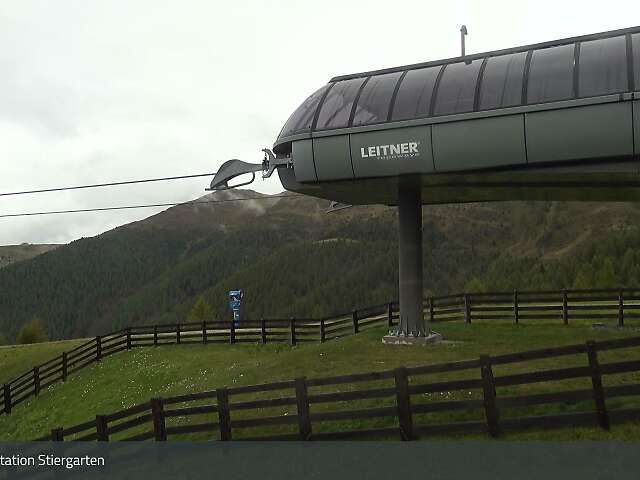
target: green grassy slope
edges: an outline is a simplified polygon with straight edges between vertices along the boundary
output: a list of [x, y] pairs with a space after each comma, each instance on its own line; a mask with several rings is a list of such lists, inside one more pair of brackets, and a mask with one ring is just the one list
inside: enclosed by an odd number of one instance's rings
[[[25, 440], [39, 436], [58, 426], [69, 426], [91, 419], [96, 413], [108, 413], [145, 401], [154, 396], [167, 396], [200, 391], [223, 386], [247, 385], [294, 378], [300, 376], [315, 377], [390, 369], [399, 366], [410, 366], [473, 358], [482, 353], [496, 354], [577, 343], [592, 339], [600, 340], [625, 336], [640, 335], [637, 329], [592, 329], [588, 324], [565, 326], [549, 323], [523, 324], [517, 325], [479, 322], [469, 325], [461, 323], [438, 324], [436, 330], [444, 334], [448, 342], [425, 348], [384, 345], [379, 341], [386, 329], [374, 329], [323, 344], [312, 344], [294, 347], [286, 345], [194, 345], [139, 348], [118, 354], [71, 376], [66, 383], [49, 386], [38, 398], [33, 398], [16, 408], [10, 416], [0, 416], [0, 440]], [[506, 439], [609, 439], [640, 440], [640, 425], [615, 425], [609, 433], [594, 428], [572, 429], [546, 432], [542, 431], [507, 435]], [[571, 356], [530, 363], [495, 367], [496, 375], [545, 367], [549, 368], [585, 364], [587, 359]], [[43, 356], [42, 351], [57, 348], [60, 344], [23, 347], [20, 356], [7, 356], [2, 360], [8, 371], [22, 370]], [[547, 382], [518, 388], [500, 389], [497, 394], [552, 391], [561, 388]], [[440, 422], [473, 419], [464, 412], [436, 413], [432, 420]], [[615, 383], [640, 382], [640, 374], [625, 374], [606, 381]], [[629, 351], [604, 352], [603, 361], [626, 359]], [[565, 388], [589, 388], [589, 379], [581, 379], [563, 383]], [[544, 406], [532, 408], [527, 414], [545, 413]], [[445, 378], [434, 375], [424, 380], [431, 381]], [[359, 407], [375, 405], [364, 401]]]
[[4, 346], [0, 347], [0, 385], [21, 375], [30, 368], [36, 365], [41, 364], [66, 351], [70, 350], [86, 341], [86, 339], [78, 339], [74, 340], [51, 342], [29, 345]]

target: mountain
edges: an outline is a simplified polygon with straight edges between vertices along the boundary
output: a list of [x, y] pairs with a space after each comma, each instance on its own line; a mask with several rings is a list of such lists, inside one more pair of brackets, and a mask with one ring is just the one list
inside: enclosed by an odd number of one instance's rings
[[[209, 194], [200, 201], [246, 199], [234, 202], [188, 204], [174, 207], [144, 220], [125, 225], [95, 237], [82, 239], [0, 270], [0, 332], [14, 339], [22, 324], [38, 315], [46, 324], [52, 339], [100, 334], [129, 325], [186, 321], [196, 300], [203, 295], [217, 318], [229, 318], [227, 290], [241, 288], [245, 291], [245, 314], [251, 318], [278, 318], [319, 316], [397, 298], [397, 224], [395, 208], [380, 206], [355, 207], [326, 215], [327, 201], [296, 195], [286, 198], [271, 198], [246, 189]], [[640, 285], [640, 209], [632, 203], [607, 203], [506, 202], [477, 204], [430, 206], [423, 208], [425, 293], [439, 294], [464, 289], [561, 288], [575, 286]], [[265, 196], [258, 201], [246, 198]]]
[[12, 245], [0, 246], [0, 268], [2, 268], [13, 263], [30, 259], [36, 256], [61, 246], [57, 244], [32, 244], [24, 243], [20, 245]]

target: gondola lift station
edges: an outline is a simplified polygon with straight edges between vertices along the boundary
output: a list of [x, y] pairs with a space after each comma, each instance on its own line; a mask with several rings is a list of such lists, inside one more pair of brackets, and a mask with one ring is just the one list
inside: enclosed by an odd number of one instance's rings
[[209, 188], [215, 191], [231, 188], [228, 182], [239, 175], [260, 172], [266, 178], [277, 172], [284, 189], [349, 205], [378, 204], [398, 207], [400, 320], [398, 330], [385, 337], [388, 343], [428, 343], [439, 339], [423, 315], [422, 226], [422, 205], [513, 200], [639, 201], [640, 195], [640, 26], [484, 53], [466, 55], [464, 47], [466, 28], [461, 28], [462, 55], [454, 58], [335, 77], [307, 98], [286, 122], [274, 144], [260, 165], [230, 159], [220, 167]]

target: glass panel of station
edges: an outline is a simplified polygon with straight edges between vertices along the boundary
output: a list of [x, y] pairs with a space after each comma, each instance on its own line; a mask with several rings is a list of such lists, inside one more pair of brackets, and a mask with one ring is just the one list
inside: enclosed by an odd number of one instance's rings
[[531, 60], [528, 79], [527, 94], [527, 103], [531, 104], [536, 103], [558, 101], [573, 98], [574, 94], [573, 83], [574, 53], [575, 46], [572, 44], [546, 48], [534, 51]]
[[280, 137], [286, 136], [307, 131], [311, 129], [316, 110], [323, 94], [330, 85], [325, 85], [310, 96], [299, 106], [289, 118], [285, 124], [279, 136]]
[[578, 75], [578, 92], [580, 97], [585, 97], [618, 93], [628, 90], [626, 43], [626, 36], [620, 36], [584, 42], [580, 44]]
[[473, 110], [477, 80], [482, 60], [476, 60], [468, 63], [464, 62], [450, 64], [446, 65], [440, 81], [436, 95], [434, 111], [434, 115], [442, 115], [458, 113], [469, 112]]
[[632, 35], [633, 66], [634, 70], [634, 91], [640, 91], [640, 33]]
[[522, 93], [524, 69], [526, 58], [526, 52], [498, 56], [489, 58], [483, 72], [480, 89], [478, 106], [479, 110], [502, 108], [520, 105], [522, 100]]
[[326, 129], [346, 127], [349, 121], [351, 112], [355, 99], [360, 88], [365, 80], [365, 78], [355, 78], [357, 79], [344, 80], [336, 83], [327, 94], [321, 108], [316, 126], [316, 129]]
[[391, 119], [394, 121], [404, 120], [428, 116], [433, 91], [438, 74], [442, 67], [440, 66], [426, 68], [408, 71], [402, 80], [394, 103]]
[[371, 76], [363, 89], [357, 103], [352, 125], [355, 126], [372, 124], [386, 121], [389, 113], [391, 99], [397, 83], [403, 72], [398, 72], [381, 75]]

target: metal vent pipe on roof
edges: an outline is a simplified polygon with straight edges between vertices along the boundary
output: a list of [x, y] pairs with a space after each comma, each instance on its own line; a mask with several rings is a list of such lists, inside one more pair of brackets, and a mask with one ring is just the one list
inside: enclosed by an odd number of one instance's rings
[[468, 33], [466, 25], [462, 25], [460, 29], [461, 35], [461, 56], [464, 57], [465, 55], [465, 37]]

